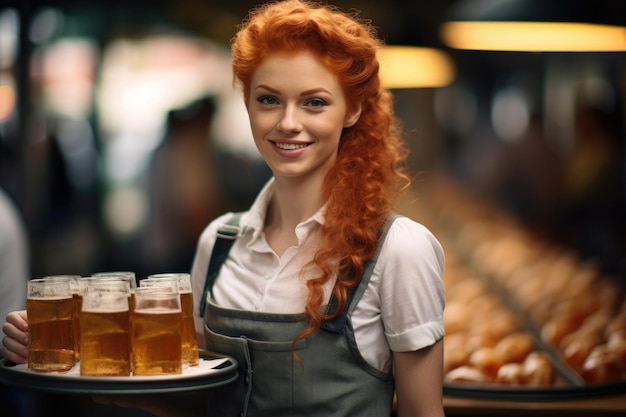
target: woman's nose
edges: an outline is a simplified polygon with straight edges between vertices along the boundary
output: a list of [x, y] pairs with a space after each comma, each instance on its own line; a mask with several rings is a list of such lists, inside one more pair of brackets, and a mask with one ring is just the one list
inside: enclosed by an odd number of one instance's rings
[[299, 119], [298, 113], [296, 108], [292, 106], [287, 106], [284, 111], [277, 125], [277, 129], [280, 131], [287, 132], [299, 131], [302, 129], [302, 125]]

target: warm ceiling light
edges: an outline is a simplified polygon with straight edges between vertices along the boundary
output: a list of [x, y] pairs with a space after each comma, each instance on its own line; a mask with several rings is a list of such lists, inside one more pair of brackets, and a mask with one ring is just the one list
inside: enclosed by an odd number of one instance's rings
[[455, 68], [450, 58], [444, 52], [430, 48], [407, 46], [387, 46], [379, 51], [380, 68], [383, 85], [387, 88], [414, 88], [441, 87], [450, 84], [455, 78]]
[[626, 19], [619, 1], [609, 0], [461, 0], [449, 9], [440, 33], [443, 41], [449, 46], [459, 49], [501, 51], [552, 52], [607, 52], [626, 51]]
[[445, 43], [453, 48], [474, 50], [546, 52], [605, 52], [626, 51], [626, 27], [584, 23], [550, 22], [495, 22], [487, 21], [465, 22], [457, 21], [444, 24], [441, 30], [442, 37]]

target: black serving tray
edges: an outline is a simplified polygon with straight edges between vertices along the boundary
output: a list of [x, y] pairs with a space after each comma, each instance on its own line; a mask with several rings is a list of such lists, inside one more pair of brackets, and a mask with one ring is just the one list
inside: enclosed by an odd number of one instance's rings
[[59, 393], [86, 394], [152, 394], [190, 391], [214, 387], [226, 384], [235, 380], [238, 375], [236, 360], [232, 357], [208, 351], [200, 350], [200, 364], [195, 367], [184, 367], [181, 375], [135, 376], [114, 377], [104, 376], [100, 377], [80, 376], [80, 362], [71, 370], [65, 373], [41, 373], [30, 370], [26, 364], [15, 365], [4, 358], [0, 360], [0, 381], [7, 385], [39, 391]]

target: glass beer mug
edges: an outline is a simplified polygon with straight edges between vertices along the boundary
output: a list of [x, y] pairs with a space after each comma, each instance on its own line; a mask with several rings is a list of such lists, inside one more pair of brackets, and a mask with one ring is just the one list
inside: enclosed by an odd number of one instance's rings
[[181, 336], [183, 365], [190, 366], [195, 366], [199, 365], [199, 353], [195, 330], [193, 314], [193, 298], [190, 278], [190, 274], [186, 273], [165, 273], [149, 275], [146, 279], [140, 281], [140, 286], [154, 285], [164, 281], [176, 282], [181, 301], [182, 317], [182, 334]]
[[181, 337], [182, 314], [180, 296], [178, 292], [174, 292], [169, 289], [151, 291], [135, 291], [135, 309], [131, 318], [133, 358], [133, 375], [165, 375], [182, 373], [182, 360]]
[[26, 308], [29, 321], [29, 341], [28, 368], [37, 372], [66, 372], [73, 368], [76, 362], [74, 347], [74, 331], [73, 327], [74, 307], [72, 289], [69, 280], [47, 279], [42, 278], [30, 280], [27, 285], [27, 303]]
[[126, 283], [120, 281], [117, 286], [115, 282], [93, 282], [89, 284], [83, 294], [82, 308], [80, 316], [81, 342], [81, 349], [80, 376], [127, 376], [131, 375], [130, 327], [129, 291]]

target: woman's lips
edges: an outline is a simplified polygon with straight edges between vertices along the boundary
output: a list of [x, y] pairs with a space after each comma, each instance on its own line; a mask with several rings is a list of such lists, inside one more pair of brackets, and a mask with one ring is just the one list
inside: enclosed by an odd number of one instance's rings
[[272, 142], [277, 153], [282, 156], [291, 158], [300, 156], [308, 147], [312, 143], [298, 143], [290, 142], [292, 143], [284, 142]]
[[307, 147], [310, 144], [306, 143], [288, 143], [274, 142], [274, 145], [280, 149], [287, 150], [295, 150]]

